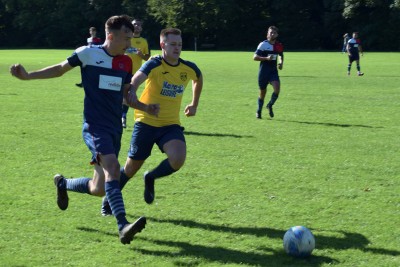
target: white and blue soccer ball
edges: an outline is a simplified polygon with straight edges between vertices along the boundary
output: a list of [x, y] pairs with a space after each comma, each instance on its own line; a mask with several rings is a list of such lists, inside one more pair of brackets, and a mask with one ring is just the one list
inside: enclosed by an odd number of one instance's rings
[[288, 229], [283, 238], [283, 243], [286, 253], [292, 256], [297, 257], [306, 257], [310, 256], [312, 252], [315, 247], [315, 239], [311, 231], [307, 228], [303, 226], [295, 226]]

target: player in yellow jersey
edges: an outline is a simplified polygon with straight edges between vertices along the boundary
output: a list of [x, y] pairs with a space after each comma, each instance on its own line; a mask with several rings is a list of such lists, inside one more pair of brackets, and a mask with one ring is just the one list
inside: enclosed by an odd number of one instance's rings
[[[146, 203], [151, 204], [154, 199], [154, 181], [159, 178], [167, 176], [179, 170], [183, 165], [186, 158], [186, 144], [179, 116], [181, 108], [182, 96], [190, 80], [192, 80], [192, 101], [184, 109], [185, 116], [192, 116], [196, 115], [203, 84], [203, 80], [201, 72], [195, 64], [180, 58], [182, 47], [181, 30], [173, 28], [161, 30], [160, 39], [160, 45], [162, 49], [162, 55], [153, 57], [146, 62], [135, 74], [131, 82], [131, 94], [127, 97], [136, 98], [136, 92], [141, 83], [146, 82], [140, 101], [146, 104], [159, 104], [159, 111], [157, 116], [151, 116], [144, 112], [135, 109], [135, 123], [125, 167], [121, 169], [120, 184], [122, 188], [127, 182], [141, 167], [151, 153], [152, 148], [155, 144], [168, 156], [157, 167], [144, 174], [144, 181], [145, 185], [144, 196]], [[105, 198], [102, 207], [102, 215], [108, 215], [112, 213]]]
[[[131, 58], [132, 62], [132, 75], [141, 67], [143, 60], [146, 61], [149, 59], [151, 54], [147, 40], [141, 36], [143, 28], [143, 22], [139, 19], [135, 19], [131, 22], [134, 27], [133, 37], [131, 40], [131, 48], [127, 49], [126, 54]], [[122, 124], [123, 128], [126, 128], [126, 118], [129, 108], [129, 106], [123, 104], [122, 109], [123, 110], [122, 115]]]

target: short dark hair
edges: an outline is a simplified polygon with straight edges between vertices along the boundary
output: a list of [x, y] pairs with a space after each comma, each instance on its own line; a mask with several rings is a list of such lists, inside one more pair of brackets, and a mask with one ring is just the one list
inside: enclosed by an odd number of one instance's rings
[[278, 32], [279, 32], [279, 29], [275, 26], [270, 26], [267, 31], [271, 30], [270, 29], [275, 31]]
[[134, 27], [131, 22], [132, 21], [131, 17], [130, 17], [126, 15], [116, 15], [118, 16], [113, 16], [108, 19], [105, 24], [106, 33], [114, 30], [119, 30], [124, 26], [129, 29], [133, 32], [134, 31]]
[[90, 27], [89, 30], [93, 31], [97, 31], [95, 27]]
[[177, 35], [181, 35], [181, 30], [176, 28], [166, 28], [162, 30], [161, 29], [160, 35], [160, 39], [165, 40], [168, 36], [170, 34]]

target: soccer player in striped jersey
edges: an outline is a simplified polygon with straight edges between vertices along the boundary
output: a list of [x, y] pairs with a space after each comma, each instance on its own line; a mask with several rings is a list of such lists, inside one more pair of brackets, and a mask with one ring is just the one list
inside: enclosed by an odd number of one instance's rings
[[[173, 28], [161, 30], [160, 37], [160, 45], [162, 49], [162, 54], [151, 58], [137, 71], [132, 79], [132, 88], [136, 92], [141, 83], [146, 82], [140, 101], [146, 104], [157, 103], [160, 109], [157, 116], [135, 109], [135, 123], [125, 167], [121, 169], [121, 187], [125, 185], [128, 181], [142, 166], [145, 161], [150, 155], [155, 143], [167, 157], [160, 164], [149, 172], [145, 172], [144, 177], [145, 188], [144, 193], [144, 199], [146, 203], [151, 204], [155, 198], [154, 185], [155, 180], [172, 174], [182, 167], [186, 158], [186, 145], [183, 130], [180, 121], [180, 113], [183, 94], [189, 82], [192, 81], [192, 101], [185, 107], [184, 112], [187, 117], [196, 115], [203, 84], [203, 80], [201, 72], [195, 63], [181, 59], [182, 41], [181, 30]], [[108, 200], [104, 197], [101, 211], [103, 215], [111, 215], [111, 211], [108, 207]], [[135, 98], [134, 94], [129, 96]]]
[[256, 114], [256, 118], [261, 119], [262, 117], [262, 110], [267, 90], [267, 85], [271, 84], [274, 90], [271, 96], [271, 98], [266, 107], [269, 111], [270, 118], [274, 117], [273, 108], [274, 104], [278, 98], [280, 91], [280, 81], [278, 73], [277, 65], [280, 71], [283, 67], [283, 45], [277, 40], [278, 34], [278, 28], [274, 26], [269, 26], [266, 37], [267, 39], [260, 43], [257, 48], [253, 57], [254, 61], [260, 61], [258, 76], [259, 93], [258, 102], [258, 108]]
[[349, 59], [348, 67], [347, 70], [347, 74], [350, 75], [350, 73], [351, 67], [353, 62], [356, 61], [357, 73], [358, 76], [362, 76], [365, 74], [361, 72], [360, 67], [360, 59], [359, 54], [363, 55], [363, 52], [360, 39], [358, 37], [358, 32], [353, 32], [352, 38], [348, 41], [347, 46], [347, 51]]
[[82, 135], [85, 142], [92, 154], [91, 163], [94, 167], [94, 173], [93, 178], [84, 177], [72, 179], [67, 179], [62, 175], [58, 174], [54, 176], [54, 182], [57, 189], [57, 204], [61, 210], [66, 210], [69, 202], [67, 191], [71, 191], [98, 196], [107, 196], [112, 210], [116, 217], [121, 244], [129, 244], [136, 233], [140, 232], [145, 226], [147, 218], [141, 217], [134, 223], [129, 223], [126, 218], [126, 214], [119, 181], [119, 167], [118, 156], [121, 144], [122, 129], [121, 118], [121, 106], [123, 99], [133, 107], [146, 111], [157, 116], [158, 105], [147, 105], [132, 97], [128, 97], [132, 75], [131, 70], [132, 66], [130, 58], [124, 54], [126, 49], [130, 46], [133, 28], [131, 20], [127, 15], [109, 17], [105, 25], [106, 31], [106, 40], [103, 46], [84, 46], [79, 48], [69, 57], [61, 63], [28, 73], [23, 66], [19, 64], [12, 65], [10, 71], [12, 75], [22, 80], [55, 78], [63, 75], [75, 67], [80, 66], [85, 95], [84, 104], [84, 117], [82, 131]]

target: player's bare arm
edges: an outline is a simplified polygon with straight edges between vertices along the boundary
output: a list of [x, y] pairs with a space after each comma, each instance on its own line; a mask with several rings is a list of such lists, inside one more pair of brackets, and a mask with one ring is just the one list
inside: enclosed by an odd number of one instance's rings
[[160, 109], [159, 104], [147, 104], [143, 103], [138, 99], [137, 94], [137, 90], [142, 83], [147, 79], [147, 75], [140, 71], [137, 71], [133, 77], [130, 84], [126, 85], [126, 88], [124, 88], [124, 102], [134, 109], [142, 110], [151, 115], [153, 115], [157, 116], [159, 112]]
[[185, 108], [185, 115], [189, 117], [190, 116], [195, 116], [197, 111], [197, 106], [198, 108], [199, 101], [203, 86], [203, 78], [201, 74], [198, 79], [192, 81], [192, 89], [193, 87], [192, 94], [192, 102], [188, 105]]
[[273, 60], [272, 56], [270, 55], [266, 57], [262, 57], [258, 55], [254, 55], [253, 58], [254, 61], [269, 61]]
[[150, 58], [150, 54], [145, 54], [139, 49], [137, 49], [136, 54], [144, 60], [146, 61]]
[[59, 77], [73, 68], [68, 62], [67, 60], [64, 61], [58, 64], [52, 66], [46, 67], [40, 70], [28, 72], [25, 69], [21, 64], [15, 64], [10, 67], [10, 71], [11, 75], [16, 77], [17, 78], [22, 80], [41, 79], [45, 79]]
[[284, 61], [283, 53], [279, 55], [279, 58], [278, 69], [281, 70], [283, 69], [283, 65]]
[[347, 44], [346, 49], [349, 56], [351, 56], [350, 48], [349, 44]]

